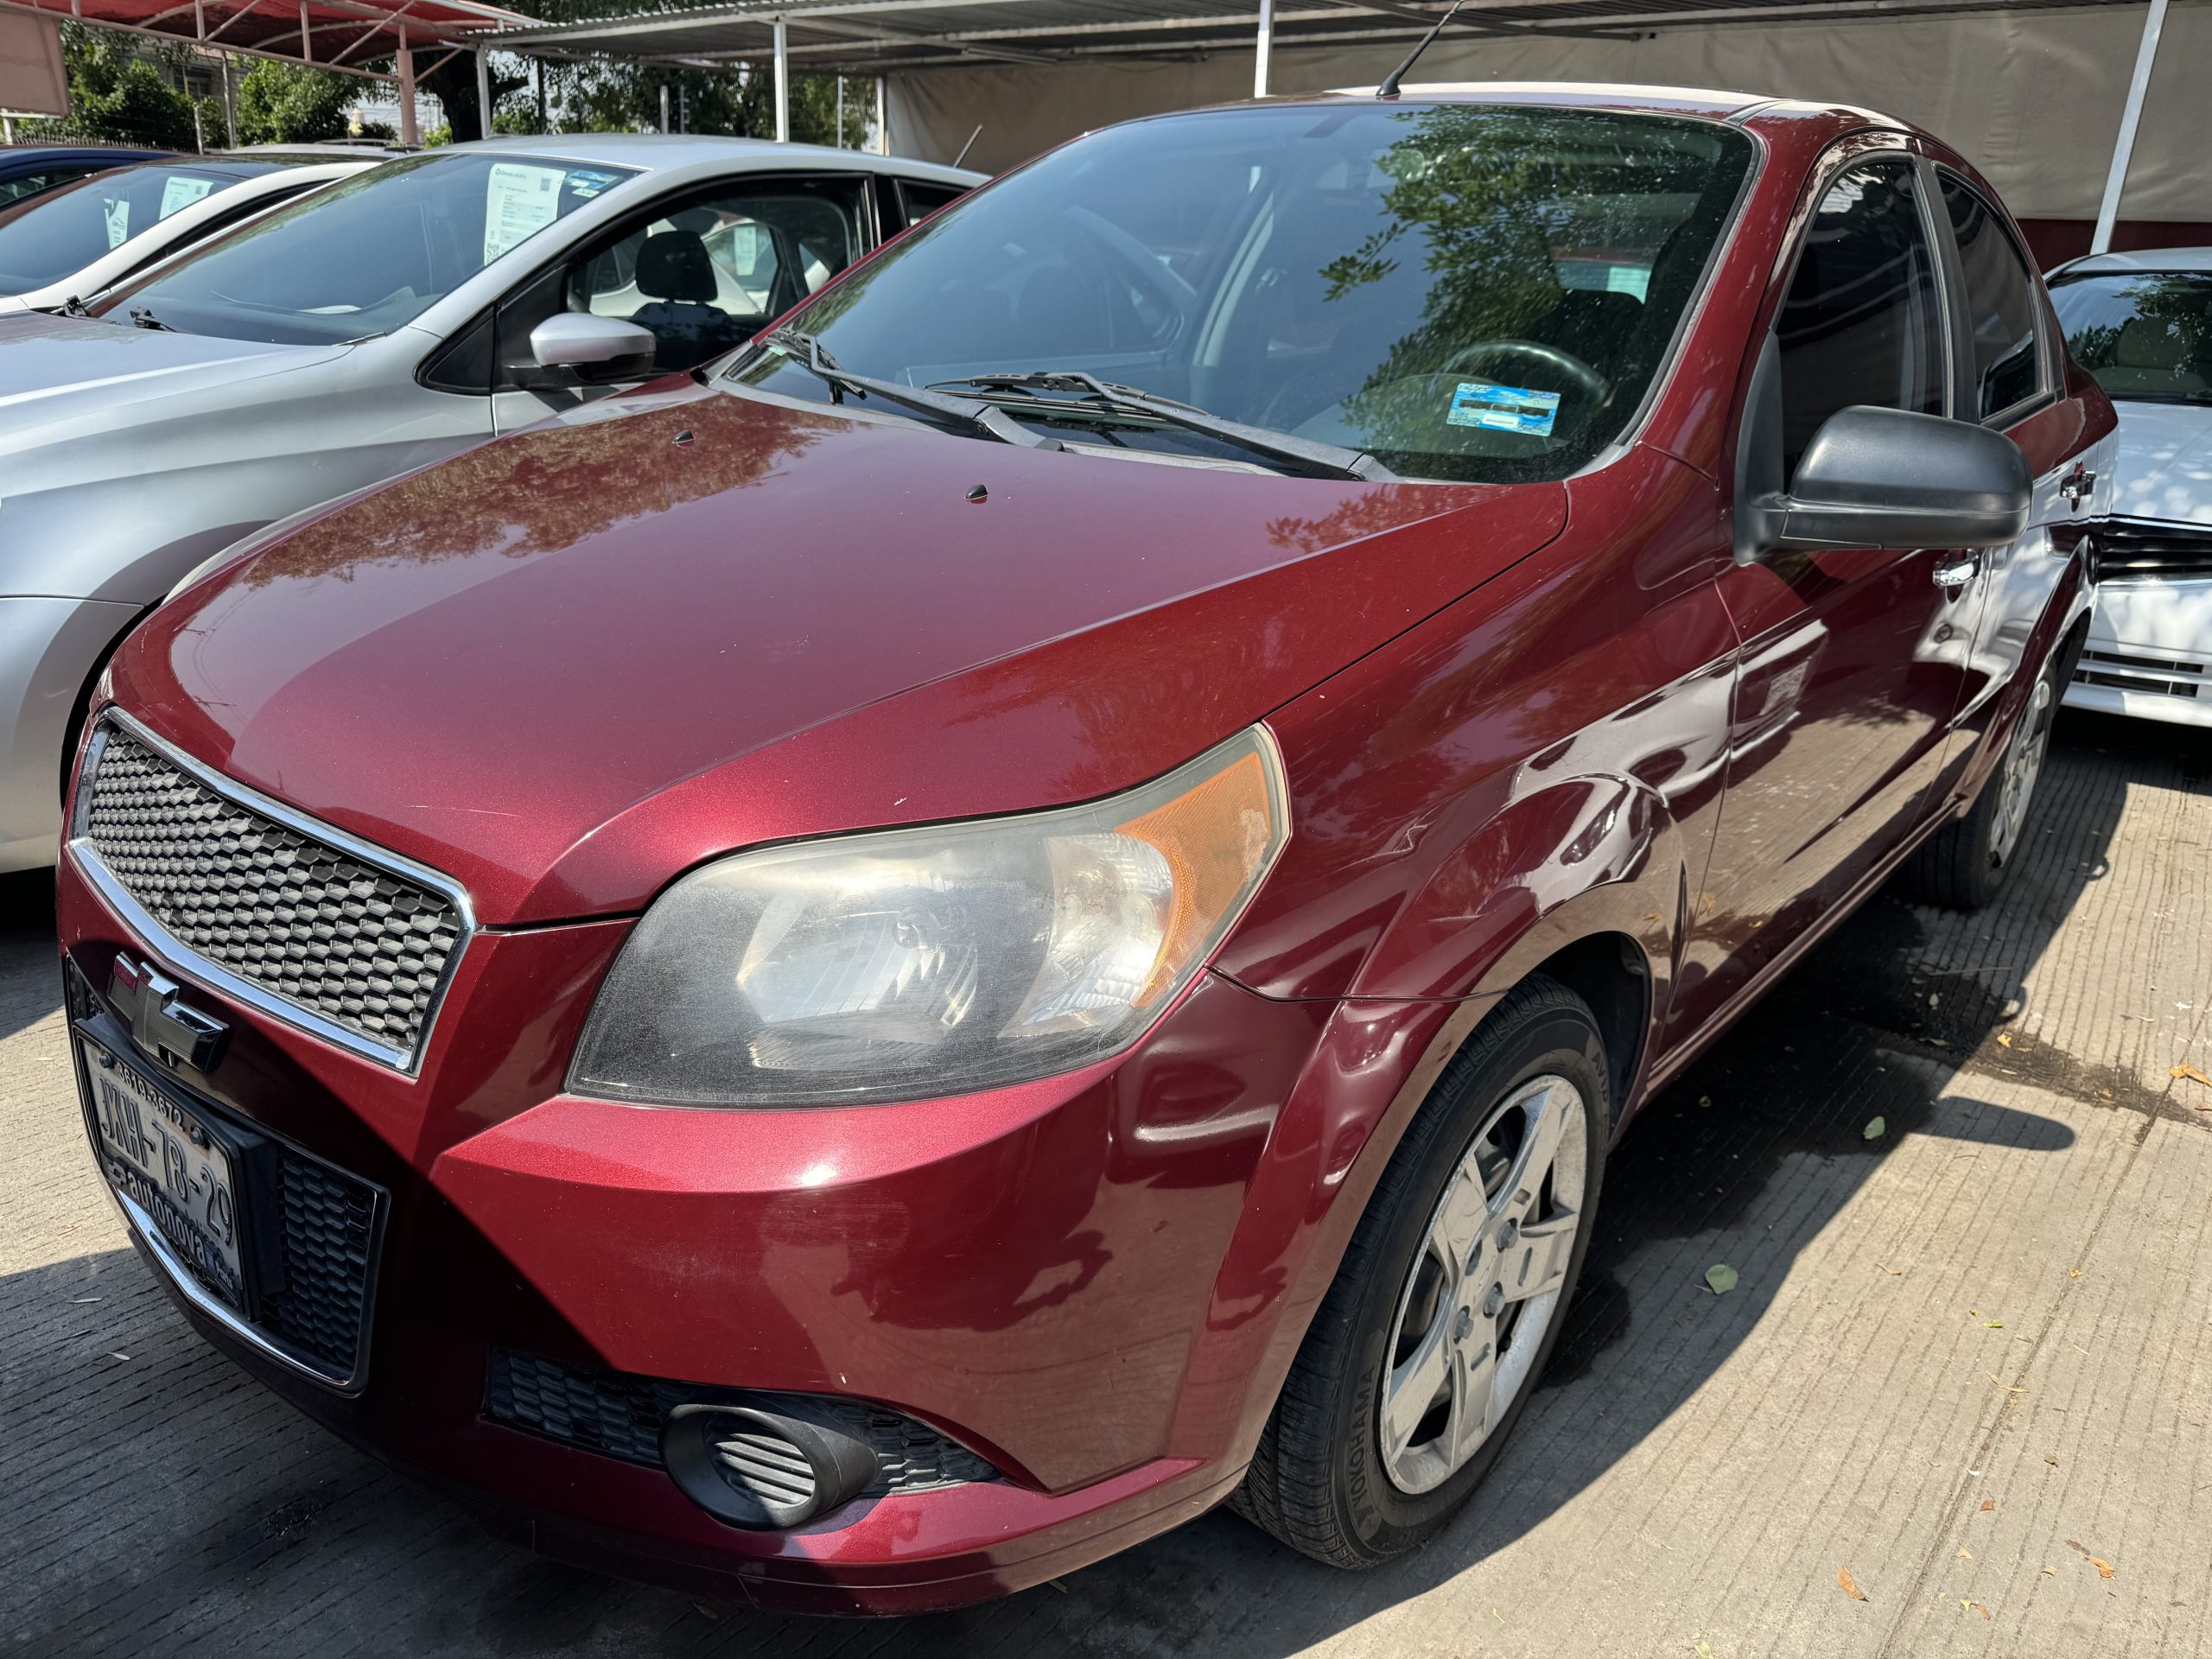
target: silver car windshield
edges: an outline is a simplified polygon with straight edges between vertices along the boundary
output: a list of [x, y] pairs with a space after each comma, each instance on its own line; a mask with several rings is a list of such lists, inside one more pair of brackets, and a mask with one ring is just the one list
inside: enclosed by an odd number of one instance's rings
[[404, 326], [491, 263], [635, 174], [634, 169], [519, 154], [432, 154], [397, 160], [352, 177], [252, 224], [109, 300], [99, 310], [150, 315], [163, 327], [184, 332], [283, 344], [330, 344], [385, 334]]
[[187, 164], [149, 163], [117, 168], [30, 200], [0, 216], [0, 296], [24, 293], [68, 276], [173, 214], [252, 176], [275, 170], [274, 163], [232, 163], [216, 170]]

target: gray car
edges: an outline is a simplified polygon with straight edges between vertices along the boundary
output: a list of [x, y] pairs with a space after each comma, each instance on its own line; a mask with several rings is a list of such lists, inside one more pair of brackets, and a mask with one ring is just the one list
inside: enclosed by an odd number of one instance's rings
[[89, 315], [0, 316], [0, 872], [52, 863], [57, 849], [61, 773], [100, 667], [124, 632], [187, 574], [268, 524], [658, 373], [690, 369], [732, 347], [884, 239], [982, 181], [976, 174], [855, 152], [717, 138], [624, 135], [508, 139], [442, 149], [386, 162], [282, 208], [92, 302]]

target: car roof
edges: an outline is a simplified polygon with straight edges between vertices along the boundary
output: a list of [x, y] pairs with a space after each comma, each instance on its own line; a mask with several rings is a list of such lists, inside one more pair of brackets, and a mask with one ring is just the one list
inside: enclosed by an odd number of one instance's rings
[[2050, 276], [2147, 272], [2212, 272], [2212, 247], [2184, 247], [2094, 254], [2059, 264], [2050, 273]]
[[973, 185], [988, 175], [932, 163], [830, 147], [710, 135], [638, 133], [594, 133], [502, 136], [451, 145], [452, 152], [511, 153], [662, 171], [717, 162], [749, 163], [766, 170], [799, 165], [856, 171], [888, 172]]

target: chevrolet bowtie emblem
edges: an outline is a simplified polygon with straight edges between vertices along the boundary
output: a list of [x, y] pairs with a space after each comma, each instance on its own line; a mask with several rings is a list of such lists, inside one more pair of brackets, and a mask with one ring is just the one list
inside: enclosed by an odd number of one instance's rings
[[213, 1070], [228, 1033], [227, 1025], [188, 1005], [179, 998], [179, 985], [148, 965], [120, 954], [115, 959], [109, 987], [109, 999], [129, 1024], [137, 1046], [150, 1055], [172, 1067], [185, 1065], [204, 1073]]

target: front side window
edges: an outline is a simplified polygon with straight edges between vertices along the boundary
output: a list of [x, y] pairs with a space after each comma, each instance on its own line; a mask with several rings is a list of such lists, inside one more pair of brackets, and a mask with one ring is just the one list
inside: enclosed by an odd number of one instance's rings
[[1933, 414], [1945, 413], [1943, 334], [1935, 263], [1909, 159], [1866, 161], [1840, 172], [1827, 183], [1801, 245], [1794, 274], [1776, 326], [1780, 358], [1784, 437], [1784, 476], [1789, 478], [1821, 425], [1844, 407], [1865, 405]]
[[626, 319], [650, 329], [658, 340], [656, 372], [683, 371], [728, 353], [854, 263], [867, 250], [865, 178], [759, 178], [646, 210], [501, 306], [499, 355], [505, 382], [525, 384], [533, 361], [528, 335], [536, 324], [562, 309]]
[[70, 276], [178, 211], [268, 168], [265, 165], [243, 165], [218, 171], [183, 165], [147, 163], [115, 168], [30, 200], [0, 219], [0, 293], [20, 294]]
[[2036, 318], [2037, 307], [2030, 268], [2002, 222], [1980, 195], [1952, 175], [1940, 174], [1944, 206], [1960, 254], [1967, 317], [1967, 352], [1975, 400], [1974, 418], [1986, 420], [2037, 396], [2044, 389]]
[[2212, 271], [2193, 272], [2136, 272], [2060, 276], [2051, 283], [2051, 297], [2069, 353], [2115, 400], [2212, 404]]
[[[1400, 475], [1488, 482], [1566, 476], [1622, 434], [1645, 397], [1732, 213], [1754, 155], [1750, 139], [1719, 124], [1598, 111], [1410, 104], [1242, 108], [1132, 123], [1086, 137], [953, 204], [796, 319], [844, 369], [871, 377], [989, 396], [1019, 419], [1040, 421], [1065, 441], [1244, 461], [1249, 454], [1166, 423], [1004, 397], [975, 378], [1074, 370], [1243, 424], [1370, 454]], [[788, 356], [767, 348], [735, 365], [735, 379], [801, 397], [828, 398], [824, 385]]]
[[445, 151], [404, 158], [350, 176], [211, 245], [107, 303], [149, 312], [164, 325], [184, 332], [287, 344], [329, 344], [385, 334], [411, 321], [447, 294], [550, 226], [632, 176], [630, 169], [507, 153], [474, 154]]

